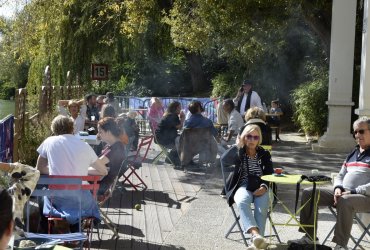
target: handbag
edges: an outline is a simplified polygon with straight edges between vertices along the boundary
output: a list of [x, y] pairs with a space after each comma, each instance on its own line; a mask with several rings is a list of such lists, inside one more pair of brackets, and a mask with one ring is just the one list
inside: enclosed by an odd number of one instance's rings
[[[302, 181], [306, 180], [313, 183], [313, 187], [312, 196], [310, 197], [315, 197], [316, 187], [316, 182], [331, 181], [331, 178], [327, 176], [321, 175], [314, 175], [310, 176], [302, 175], [300, 179], [297, 183], [296, 190], [296, 194], [295, 209], [295, 213], [297, 210], [297, 206], [299, 197], [300, 185]], [[311, 199], [310, 204], [310, 213], [312, 213], [313, 206], [314, 204], [313, 199]]]
[[333, 248], [324, 245], [316, 244], [317, 245], [310, 244], [306, 244], [290, 243], [287, 249], [290, 250], [323, 250], [330, 250]]

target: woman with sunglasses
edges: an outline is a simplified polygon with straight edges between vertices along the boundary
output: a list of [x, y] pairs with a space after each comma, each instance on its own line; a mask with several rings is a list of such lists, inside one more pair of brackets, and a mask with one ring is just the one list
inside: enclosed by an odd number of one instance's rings
[[[231, 182], [228, 183], [226, 190], [227, 201], [230, 206], [235, 202], [238, 207], [243, 228], [245, 232], [251, 234], [251, 239], [252, 245], [247, 249], [263, 249], [267, 247], [267, 244], [263, 238], [269, 205], [269, 192], [268, 183], [262, 180], [260, 176], [272, 174], [273, 172], [272, 162], [270, 153], [260, 146], [262, 139], [261, 131], [258, 125], [247, 125], [244, 129], [237, 145], [229, 149], [221, 158], [221, 164], [224, 166], [236, 165]], [[254, 211], [250, 206], [254, 202]]]

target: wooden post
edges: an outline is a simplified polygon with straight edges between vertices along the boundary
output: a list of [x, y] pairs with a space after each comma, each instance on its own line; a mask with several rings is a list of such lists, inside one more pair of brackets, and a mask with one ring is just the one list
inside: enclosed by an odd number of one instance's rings
[[72, 95], [72, 90], [71, 86], [72, 88], [71, 84], [72, 85], [71, 81], [72, 81], [71, 77], [71, 73], [69, 70], [67, 73], [67, 81], [65, 85], [66, 87], [67, 85], [67, 93], [66, 97], [68, 97], [65, 99], [71, 99]]
[[39, 101], [39, 114], [42, 115], [49, 111], [52, 104], [50, 98], [50, 92], [51, 80], [50, 67], [48, 66], [45, 68], [43, 82], [43, 86], [41, 86], [41, 89]]
[[25, 88], [21, 89], [18, 89], [18, 91], [16, 91], [15, 100], [15, 116], [14, 127], [13, 148], [13, 162], [15, 162], [19, 160], [19, 144], [24, 135], [25, 127], [25, 122], [26, 116], [25, 118], [26, 102], [27, 92]]

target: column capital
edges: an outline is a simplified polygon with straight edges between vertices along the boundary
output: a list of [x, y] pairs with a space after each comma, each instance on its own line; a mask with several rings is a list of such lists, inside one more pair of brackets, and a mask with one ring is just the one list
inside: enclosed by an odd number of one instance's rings
[[329, 106], [353, 106], [356, 104], [353, 102], [349, 101], [333, 100], [329, 100], [325, 102], [327, 103], [326, 104]]

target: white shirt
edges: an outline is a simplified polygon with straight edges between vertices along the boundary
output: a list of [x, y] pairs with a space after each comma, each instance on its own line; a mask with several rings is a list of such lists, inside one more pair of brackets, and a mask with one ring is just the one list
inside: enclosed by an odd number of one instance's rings
[[229, 115], [228, 126], [228, 131], [234, 130], [233, 131], [236, 133], [238, 133], [240, 128], [244, 125], [244, 122], [242, 117], [240, 113], [235, 109], [233, 109]]
[[63, 106], [58, 106], [57, 105], [59, 114], [69, 117], [73, 120], [74, 124], [74, 134], [78, 134], [79, 131], [84, 131], [85, 122], [86, 120], [86, 116], [87, 106], [85, 105], [81, 105], [80, 108], [80, 113], [75, 120], [71, 115], [70, 117], [68, 110]]
[[84, 176], [88, 175], [88, 167], [98, 159], [97, 155], [95, 153], [91, 147], [86, 143], [82, 141], [77, 137], [71, 134], [63, 134], [65, 135], [53, 136], [49, 137], [43, 141], [43, 143], [38, 147], [37, 151], [41, 157], [46, 158], [48, 161], [49, 175], [79, 175]]
[[[262, 102], [261, 104], [261, 99], [257, 93], [258, 92], [252, 91], [250, 104], [250, 108], [254, 107], [258, 107], [262, 109], [263, 109]], [[246, 112], [245, 107], [247, 99], [248, 94], [246, 93], [244, 93], [241, 104], [240, 109], [240, 114], [242, 114], [242, 115]]]

